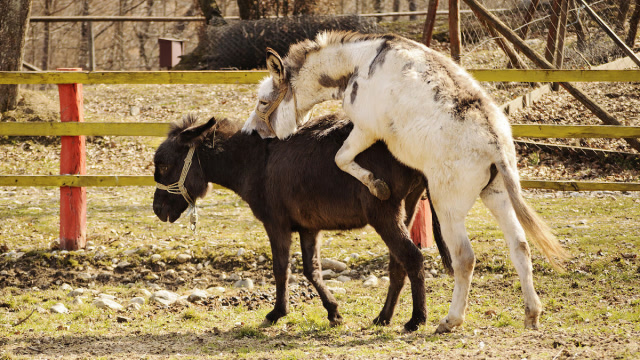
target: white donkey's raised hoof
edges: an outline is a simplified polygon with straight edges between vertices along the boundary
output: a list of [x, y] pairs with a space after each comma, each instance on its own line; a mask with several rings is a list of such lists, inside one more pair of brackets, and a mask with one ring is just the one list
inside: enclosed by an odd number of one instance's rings
[[465, 217], [479, 195], [496, 218], [509, 246], [511, 258], [520, 278], [525, 304], [525, 328], [537, 328], [542, 307], [533, 285], [530, 252], [525, 233], [545, 255], [554, 267], [559, 268], [567, 255], [549, 229], [526, 203], [521, 195], [515, 150], [508, 120], [480, 86], [466, 71], [444, 56], [421, 44], [395, 35], [368, 35], [349, 32], [324, 32], [313, 41], [307, 40], [293, 45], [284, 60], [272, 50], [268, 50], [267, 63], [271, 76], [260, 83], [257, 107], [243, 127], [244, 132], [256, 131], [263, 137], [285, 138], [295, 132], [300, 124], [306, 122], [313, 105], [331, 99], [341, 99], [345, 110], [355, 127], [335, 157], [338, 166], [364, 183], [374, 195], [383, 200], [389, 196], [388, 187], [371, 173], [354, 162], [355, 156], [379, 140], [384, 140], [393, 155], [408, 166], [421, 170], [428, 179], [430, 195], [441, 224], [442, 234], [451, 254], [455, 283], [451, 305], [447, 316], [441, 320], [436, 332], [447, 332], [463, 323], [475, 258], [464, 224]]

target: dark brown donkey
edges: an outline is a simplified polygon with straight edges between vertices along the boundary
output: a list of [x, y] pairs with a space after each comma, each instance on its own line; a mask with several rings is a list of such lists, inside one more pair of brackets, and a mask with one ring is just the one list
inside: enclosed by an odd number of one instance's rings
[[[237, 124], [227, 120], [217, 121], [213, 118], [204, 124], [197, 124], [196, 118], [188, 116], [180, 122], [173, 124], [167, 139], [160, 145], [155, 155], [155, 179], [160, 187], [155, 191], [153, 207], [155, 214], [163, 221], [175, 222], [196, 198], [205, 196], [208, 181], [233, 190], [247, 202], [256, 217], [263, 223], [270, 240], [276, 286], [276, 301], [274, 309], [267, 314], [265, 322], [271, 324], [287, 314], [289, 309], [288, 299], [289, 259], [292, 231], [300, 234], [304, 274], [316, 289], [328, 314], [331, 325], [339, 324], [342, 318], [338, 311], [338, 304], [322, 280], [318, 236], [320, 230], [331, 230], [359, 228], [369, 224], [376, 230], [390, 250], [390, 284], [385, 305], [373, 323], [384, 325], [389, 324], [406, 277], [410, 279], [413, 302], [412, 318], [405, 325], [405, 329], [413, 331], [426, 321], [425, 282], [422, 253], [411, 241], [407, 227], [412, 220], [416, 204], [425, 191], [425, 179], [421, 173], [404, 166], [394, 159], [382, 143], [374, 145], [356, 158], [360, 165], [372, 170], [389, 184], [391, 191], [390, 200], [382, 201], [373, 196], [360, 182], [337, 167], [333, 159], [353, 126], [344, 118], [333, 115], [312, 121], [286, 140], [263, 140], [255, 133], [251, 135], [242, 134]], [[439, 240], [439, 229], [436, 224], [436, 239], [446, 266], [450, 267], [448, 253]]]

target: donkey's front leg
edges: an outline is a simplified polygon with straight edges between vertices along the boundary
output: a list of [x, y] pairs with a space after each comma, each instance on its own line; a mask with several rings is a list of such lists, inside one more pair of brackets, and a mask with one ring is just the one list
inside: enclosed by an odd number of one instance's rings
[[391, 194], [388, 185], [382, 180], [375, 178], [371, 172], [363, 168], [354, 161], [355, 157], [375, 143], [378, 139], [368, 136], [355, 125], [350, 134], [336, 154], [335, 161], [338, 167], [345, 172], [351, 175], [357, 179], [368, 188], [371, 194], [382, 200], [388, 200]]
[[303, 263], [304, 275], [313, 285], [316, 289], [326, 310], [328, 311], [328, 317], [331, 326], [336, 326], [342, 323], [342, 317], [338, 310], [338, 303], [327, 287], [322, 278], [320, 258], [320, 248], [318, 242], [318, 231], [306, 230], [299, 231], [303, 258]]
[[287, 314], [289, 310], [288, 295], [288, 280], [290, 275], [289, 260], [291, 240], [291, 231], [283, 227], [279, 227], [276, 229], [266, 227], [269, 238], [272, 251], [273, 263], [273, 269], [276, 285], [276, 302], [273, 310], [267, 314], [263, 326], [275, 324], [279, 319]]

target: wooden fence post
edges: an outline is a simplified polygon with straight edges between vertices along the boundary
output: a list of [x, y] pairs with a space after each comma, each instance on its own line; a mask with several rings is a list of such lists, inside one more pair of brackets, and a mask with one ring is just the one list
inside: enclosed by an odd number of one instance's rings
[[[60, 187], [60, 248], [66, 250], [77, 250], [85, 247], [86, 241], [86, 187]], [[77, 174], [86, 175], [85, 154], [85, 136], [61, 136], [60, 170], [61, 175]], [[83, 107], [82, 84], [59, 84], [60, 110], [61, 122], [67, 122], [71, 121], [78, 122], [84, 122], [83, 115]], [[83, 69], [73, 68], [57, 69], [63, 71], [80, 71]]]
[[410, 230], [410, 235], [415, 245], [420, 248], [424, 248], [432, 246], [434, 242], [433, 228], [432, 215], [429, 200], [425, 199], [418, 202], [416, 209], [415, 217]]

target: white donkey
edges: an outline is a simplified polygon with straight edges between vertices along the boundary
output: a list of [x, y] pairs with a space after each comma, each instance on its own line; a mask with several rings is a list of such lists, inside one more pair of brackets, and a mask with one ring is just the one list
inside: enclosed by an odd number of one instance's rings
[[354, 124], [354, 129], [336, 155], [335, 161], [341, 169], [357, 178], [382, 200], [389, 197], [388, 186], [354, 161], [355, 156], [379, 140], [383, 140], [393, 155], [408, 166], [421, 170], [427, 178], [432, 201], [440, 221], [443, 237], [451, 254], [455, 283], [451, 305], [447, 316], [441, 320], [436, 332], [447, 332], [463, 323], [475, 259], [464, 224], [465, 217], [479, 195], [496, 218], [509, 246], [511, 258], [519, 275], [524, 295], [526, 328], [537, 328], [542, 306], [534, 288], [529, 246], [525, 237], [525, 232], [555, 267], [560, 268], [560, 261], [566, 259], [566, 253], [547, 227], [522, 198], [515, 153], [509, 121], [472, 77], [451, 60], [419, 43], [394, 35], [367, 35], [349, 32], [321, 32], [314, 41], [309, 40], [293, 45], [284, 61], [272, 50], [268, 50], [267, 63], [271, 76], [263, 81], [259, 88], [257, 107], [243, 127], [244, 132], [256, 131], [263, 137], [277, 137], [283, 139], [295, 132], [298, 126], [306, 121], [313, 106], [328, 99], [341, 99], [345, 111]]

